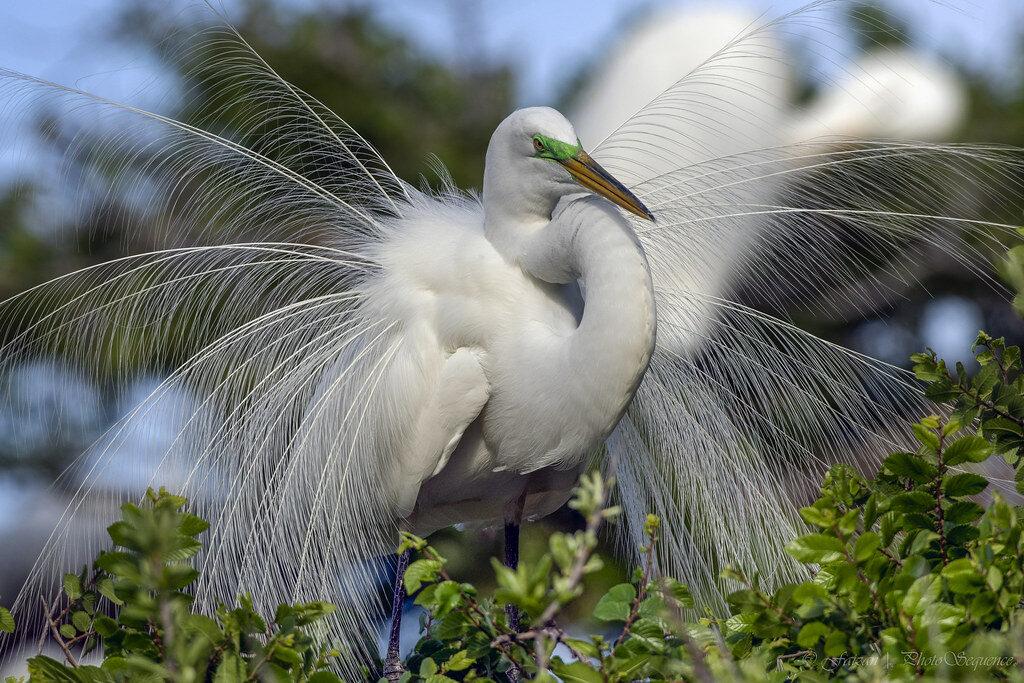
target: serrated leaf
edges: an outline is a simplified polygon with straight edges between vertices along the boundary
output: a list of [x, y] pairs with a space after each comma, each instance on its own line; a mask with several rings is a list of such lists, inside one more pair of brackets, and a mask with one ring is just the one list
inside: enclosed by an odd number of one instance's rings
[[83, 611], [76, 611], [72, 616], [72, 623], [77, 630], [83, 633], [89, 630], [91, 620], [88, 614]]
[[428, 657], [422, 660], [419, 670], [419, 675], [423, 678], [427, 678], [436, 673], [437, 673], [438, 669], [436, 662], [431, 658]]
[[222, 659], [216, 670], [213, 680], [214, 683], [234, 683], [248, 679], [248, 674], [247, 667], [244, 660], [237, 654], [232, 652], [227, 652], [222, 655]]
[[687, 585], [671, 578], [665, 578], [663, 585], [670, 596], [681, 606], [685, 608], [693, 608], [695, 603], [692, 593]]
[[633, 601], [636, 597], [636, 590], [633, 585], [626, 583], [620, 583], [610, 589], [598, 602], [594, 609], [593, 617], [605, 621], [624, 621], [628, 618]]
[[7, 633], [13, 633], [15, 629], [15, 621], [13, 616], [9, 609], [0, 606], [0, 632]]
[[991, 444], [985, 439], [976, 435], [968, 435], [957, 439], [947, 446], [943, 454], [943, 461], [949, 466], [953, 466], [968, 462], [981, 462], [987, 459], [994, 450]]
[[445, 671], [462, 671], [468, 669], [476, 660], [468, 654], [467, 650], [462, 649], [453, 655], [445, 662], [444, 667]]
[[973, 501], [957, 501], [950, 505], [944, 512], [944, 518], [947, 524], [951, 525], [966, 524], [973, 523], [980, 519], [984, 511], [982, 507]]
[[858, 562], [864, 562], [873, 556], [881, 545], [881, 537], [875, 532], [868, 531], [860, 535], [855, 543], [854, 552], [854, 559]]
[[108, 616], [102, 615], [97, 617], [94, 623], [94, 628], [99, 635], [104, 638], [108, 638], [118, 631], [119, 627], [116, 621]]
[[934, 497], [923, 491], [907, 491], [893, 496], [890, 500], [890, 509], [897, 512], [923, 512], [932, 509], [935, 505], [935, 501]]
[[410, 595], [418, 591], [424, 583], [433, 583], [438, 577], [442, 564], [439, 560], [427, 559], [420, 559], [411, 563], [406, 570], [404, 577], [404, 581], [407, 591]]
[[931, 543], [939, 538], [938, 534], [926, 529], [918, 531], [909, 547], [909, 554], [916, 554], [921, 553], [930, 547]]
[[916, 423], [912, 425], [912, 430], [916, 438], [924, 447], [928, 452], [933, 453], [937, 452], [939, 445], [939, 437], [933, 430], [924, 424], [920, 423]]
[[181, 533], [187, 536], [195, 536], [209, 528], [209, 523], [205, 520], [193, 514], [187, 513], [183, 515], [180, 525], [180, 529]]
[[912, 480], [918, 483], [924, 483], [935, 477], [938, 472], [936, 467], [916, 454], [904, 452], [896, 452], [887, 457], [883, 464], [884, 468], [894, 475]]
[[833, 511], [829, 509], [824, 509], [816, 505], [801, 508], [799, 512], [804, 521], [809, 524], [823, 528], [827, 528], [831, 527], [835, 520], [835, 515]]
[[834, 561], [842, 557], [843, 544], [839, 539], [828, 535], [815, 533], [801, 536], [787, 544], [785, 548], [788, 553], [800, 562], [809, 563], [822, 563]]
[[123, 605], [123, 601], [116, 596], [112, 579], [105, 578], [96, 583], [96, 588], [99, 593], [116, 605]]
[[978, 494], [986, 488], [988, 483], [984, 477], [973, 473], [960, 473], [944, 477], [942, 487], [943, 491], [947, 496], [954, 497], [968, 496]]
[[82, 594], [82, 590], [81, 581], [78, 575], [70, 573], [66, 573], [63, 578], [63, 589], [68, 598], [72, 600], [76, 600], [80, 598]]

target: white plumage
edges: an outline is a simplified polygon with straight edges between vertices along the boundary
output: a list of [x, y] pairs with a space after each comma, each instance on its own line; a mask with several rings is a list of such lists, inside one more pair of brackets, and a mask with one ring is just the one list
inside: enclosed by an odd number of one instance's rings
[[[580, 195], [582, 189], [556, 161], [537, 157], [532, 142], [537, 133], [572, 144], [578, 139], [570, 123], [552, 109], [535, 108], [516, 111], [497, 128], [488, 149], [482, 204], [454, 198], [443, 204], [429, 197], [413, 204], [400, 219], [387, 224], [385, 238], [369, 252], [381, 269], [366, 280], [360, 312], [390, 330], [379, 343], [395, 350], [380, 378], [368, 414], [373, 422], [368, 431], [379, 453], [393, 456], [393, 469], [383, 484], [395, 497], [395, 517], [420, 534], [459, 523], [511, 520], [519, 498], [525, 495], [525, 517], [549, 515], [567, 500], [585, 460], [614, 428], [635, 391], [653, 349], [656, 323], [652, 287], [645, 257], [628, 221], [606, 202]], [[583, 309], [577, 280], [586, 291], [587, 305]]]
[[[551, 109], [517, 111], [499, 126], [488, 148], [481, 200], [452, 189], [433, 195], [406, 186], [360, 136], [318, 102], [285, 82], [229, 28], [211, 31], [219, 47], [215, 73], [227, 92], [258, 92], [264, 107], [245, 108], [228, 136], [202, 129], [200, 122], [223, 122], [219, 101], [187, 124], [14, 72], [0, 71], [5, 94], [74, 105], [117, 128], [118, 137], [97, 147], [72, 144], [78, 162], [103, 168], [100, 187], [123, 198], [127, 228], [135, 211], [163, 231], [171, 244], [64, 276], [0, 304], [27, 322], [0, 349], [4, 370], [28, 358], [51, 357], [109, 380], [146, 368], [174, 367], [150, 398], [111, 428], [64, 478], [77, 492], [17, 602], [20, 609], [56, 587], [60, 572], [92, 556], [102, 540], [82, 531], [128, 494], [101, 485], [119, 445], [155, 406], [178, 395], [191, 416], [147, 480], [175, 487], [212, 521], [195, 604], [206, 611], [246, 590], [265, 612], [282, 600], [332, 599], [343, 606], [325, 627], [349, 647], [343, 664], [355, 672], [383, 611], [370, 596], [401, 525], [423, 533], [452, 523], [515, 520], [523, 493], [526, 516], [544, 515], [563, 503], [581, 468], [593, 463], [615, 473], [625, 514], [619, 529], [626, 545], [636, 546], [645, 513], [659, 513], [666, 525], [658, 565], [689, 584], [705, 606], [722, 609], [718, 569], [732, 563], [777, 582], [800, 572], [779, 548], [800, 526], [791, 500], [808, 492], [830, 461], [875, 458], [906, 441], [893, 424], [929, 409], [907, 373], [816, 338], [777, 316], [790, 300], [823, 311], [869, 291], [915, 281], [915, 258], [938, 250], [974, 268], [1013, 226], [976, 212], [986, 205], [1012, 215], [1020, 153], [988, 147], [865, 141], [834, 147], [752, 143], [722, 155], [693, 154], [694, 130], [726, 132], [744, 107], [748, 59], [764, 64], [764, 26], [757, 26], [657, 96], [593, 151], [633, 192], [580, 169], [572, 125]], [[731, 296], [721, 263], [746, 269], [765, 304], [759, 311]], [[658, 222], [629, 217], [603, 198], [583, 194], [574, 178], [641, 215], [646, 204]], [[94, 193], [96, 178], [85, 178], [80, 191]], [[776, 196], [779, 178], [796, 188]]]

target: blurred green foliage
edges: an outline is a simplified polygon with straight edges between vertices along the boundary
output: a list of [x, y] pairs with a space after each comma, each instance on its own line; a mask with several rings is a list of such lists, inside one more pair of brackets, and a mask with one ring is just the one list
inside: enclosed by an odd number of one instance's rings
[[[235, 26], [251, 47], [287, 81], [321, 101], [377, 148], [399, 176], [415, 184], [419, 175], [429, 175], [432, 156], [439, 158], [460, 187], [479, 187], [482, 179], [484, 150], [495, 127], [513, 107], [514, 77], [509, 65], [482, 63], [452, 65], [415, 44], [411, 39], [383, 25], [367, 6], [320, 4], [311, 9], [265, 0], [247, 0], [231, 15]], [[138, 2], [126, 10], [119, 24], [121, 34], [133, 34], [183, 79], [182, 88], [190, 94], [189, 104], [175, 115], [186, 121], [210, 102], [233, 101], [235, 107], [251, 107], [250, 100], [216, 90], [224, 79], [206, 78], [206, 70], [218, 67], [216, 51], [223, 46], [197, 38], [198, 25], [162, 2]], [[221, 113], [225, 125], [243, 118], [229, 108]], [[215, 128], [217, 121], [204, 120]]]

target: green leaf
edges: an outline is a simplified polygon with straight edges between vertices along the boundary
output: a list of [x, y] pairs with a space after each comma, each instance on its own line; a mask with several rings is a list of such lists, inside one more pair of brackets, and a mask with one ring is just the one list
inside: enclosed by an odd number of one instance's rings
[[948, 507], [944, 512], [944, 518], [947, 524], [953, 525], [973, 523], [980, 519], [984, 511], [982, 507], [973, 501], [957, 501]]
[[343, 683], [342, 679], [332, 672], [326, 671], [318, 671], [308, 678], [307, 683]]
[[942, 487], [946, 495], [952, 497], [958, 497], [974, 495], [984, 490], [988, 484], [987, 480], [982, 476], [972, 473], [961, 473], [944, 477]]
[[624, 621], [628, 618], [633, 601], [636, 597], [636, 590], [633, 585], [626, 583], [620, 583], [609, 590], [599, 601], [595, 607], [593, 617], [605, 621]]
[[193, 514], [185, 513], [182, 518], [179, 529], [181, 533], [187, 536], [195, 536], [209, 528], [210, 524], [205, 520]]
[[835, 522], [835, 514], [833, 510], [826, 507], [816, 504], [814, 505], [801, 508], [799, 512], [802, 518], [809, 524], [823, 528], [830, 528]]
[[118, 598], [114, 590], [113, 580], [105, 578], [96, 583], [96, 588], [100, 594], [115, 604], [120, 606], [124, 604], [122, 600]]
[[435, 585], [426, 587], [417, 598], [415, 603], [427, 607], [437, 617], [442, 617], [446, 615], [459, 605], [462, 599], [461, 586], [456, 582], [448, 580]]
[[953, 528], [946, 534], [946, 538], [949, 544], [955, 546], [963, 546], [975, 540], [979, 537], [979, 531], [977, 527], [968, 525], [961, 525]]
[[551, 667], [554, 672], [560, 679], [566, 683], [604, 683], [604, 678], [601, 673], [588, 664], [578, 661], [570, 663], [566, 663], [557, 658], [551, 661]]
[[927, 492], [914, 490], [897, 494], [890, 499], [890, 509], [897, 512], [922, 512], [927, 511], [935, 507], [935, 498]]
[[955, 593], [966, 594], [974, 594], [984, 585], [984, 580], [970, 559], [962, 558], [951, 562], [942, 569], [941, 574], [947, 581], [950, 589]]
[[66, 639], [70, 639], [75, 637], [77, 633], [73, 625], [69, 624], [62, 624], [58, 629], [61, 636], [62, 636]]
[[818, 621], [806, 623], [800, 630], [797, 637], [797, 642], [801, 647], [809, 649], [814, 649], [820, 639], [828, 636], [832, 629], [823, 623]]
[[826, 657], [838, 657], [847, 651], [847, 635], [842, 631], [834, 631], [828, 635], [825, 641], [823, 649]]
[[80, 598], [82, 594], [81, 580], [77, 574], [68, 573], [63, 576], [63, 589], [68, 598], [72, 600], [76, 600]]
[[48, 683], [78, 683], [79, 679], [66, 667], [61, 663], [51, 658], [41, 655], [30, 658], [27, 662], [28, 671], [31, 677], [30, 680]]
[[214, 683], [235, 683], [248, 679], [248, 673], [246, 663], [237, 653], [231, 652], [225, 652], [222, 656], [221, 661], [216, 670], [213, 680]]
[[592, 641], [572, 638], [566, 638], [565, 641], [568, 646], [588, 657], [598, 657], [600, 652]]
[[427, 678], [436, 673], [437, 673], [438, 669], [436, 662], [431, 658], [427, 657], [422, 661], [419, 670], [419, 675], [423, 678]]
[[968, 462], [981, 462], [987, 459], [993, 452], [993, 448], [987, 440], [977, 435], [968, 435], [955, 440], [946, 448], [943, 454], [943, 460], [947, 466], [953, 466]]
[[888, 471], [897, 476], [911, 479], [918, 483], [924, 483], [935, 477], [938, 472], [936, 467], [916, 454], [904, 452], [898, 452], [891, 455], [884, 461], [883, 466]]
[[77, 630], [83, 633], [89, 630], [91, 620], [88, 614], [83, 611], [76, 611], [72, 616], [72, 623]]
[[854, 550], [854, 559], [858, 562], [863, 562], [872, 557], [881, 545], [881, 537], [875, 532], [868, 531], [860, 535], [856, 542]]
[[693, 608], [695, 603], [692, 593], [687, 585], [680, 582], [672, 578], [665, 577], [662, 581], [663, 587], [667, 594], [682, 607], [687, 608]]
[[404, 576], [404, 582], [408, 593], [412, 594], [419, 590], [424, 583], [431, 583], [437, 580], [442, 564], [440, 560], [426, 559], [420, 559], [411, 563], [407, 569]]
[[476, 660], [469, 656], [467, 650], [464, 649], [457, 652], [448, 659], [444, 664], [444, 671], [462, 671], [468, 669]]
[[7, 608], [0, 606], [0, 632], [7, 633], [13, 633], [15, 629], [15, 621], [11, 612]]
[[815, 533], [801, 536], [787, 544], [785, 548], [788, 553], [800, 562], [821, 564], [834, 561], [842, 557], [843, 544], [839, 539], [828, 535]]
[[106, 615], [102, 615], [97, 617], [94, 623], [94, 628], [99, 635], [104, 638], [108, 638], [118, 631], [119, 629], [117, 622], [113, 619]]
[[928, 549], [933, 541], [935, 541], [940, 537], [934, 532], [927, 529], [922, 529], [914, 536], [909, 548], [909, 553], [913, 555], [921, 553]]
[[913, 424], [912, 429], [916, 438], [925, 448], [929, 452], [933, 453], [937, 452], [939, 445], [939, 437], [932, 429], [925, 425], [922, 420], [922, 423]]

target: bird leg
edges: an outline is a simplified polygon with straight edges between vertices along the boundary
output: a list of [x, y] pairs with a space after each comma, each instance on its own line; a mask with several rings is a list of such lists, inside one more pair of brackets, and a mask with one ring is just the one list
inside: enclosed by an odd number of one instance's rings
[[[519, 562], [519, 550], [520, 528], [525, 499], [525, 491], [516, 502], [506, 520], [504, 528], [504, 565], [511, 569], [516, 569]], [[517, 607], [511, 604], [506, 604], [505, 608], [509, 629], [516, 634], [520, 631], [519, 614]], [[522, 672], [518, 665], [513, 664], [506, 672], [506, 676], [510, 683], [518, 683], [522, 676]]]
[[[510, 505], [506, 509], [504, 532], [504, 565], [511, 569], [516, 569], [519, 562], [519, 552], [520, 528], [525, 502], [526, 490]], [[514, 632], [519, 632], [519, 616], [517, 608], [509, 603], [505, 608], [509, 627]]]
[[383, 669], [383, 676], [391, 683], [396, 683], [404, 672], [399, 653], [401, 624], [404, 602], [406, 595], [404, 584], [404, 575], [410, 560], [410, 550], [405, 550], [397, 559], [391, 616], [392, 617], [386, 657]]
[[[511, 569], [516, 569], [519, 561], [519, 547], [520, 525], [518, 522], [506, 521], [504, 528], [504, 562], [505, 566]], [[509, 628], [514, 632], [519, 632], [519, 619], [518, 610], [513, 604], [507, 604], [505, 608]]]

